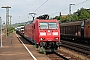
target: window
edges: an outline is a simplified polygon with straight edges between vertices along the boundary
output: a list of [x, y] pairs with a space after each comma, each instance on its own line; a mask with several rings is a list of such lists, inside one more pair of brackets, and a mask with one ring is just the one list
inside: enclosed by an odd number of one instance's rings
[[41, 29], [48, 29], [48, 23], [43, 22], [45, 23], [43, 23], [42, 21], [40, 24], [39, 22], [40, 28]]
[[40, 29], [57, 29], [58, 27], [56, 22], [41, 22], [39, 23]]
[[49, 24], [49, 28], [52, 29], [57, 29], [58, 27], [57, 28], [57, 24], [58, 23], [52, 22], [50, 23]]

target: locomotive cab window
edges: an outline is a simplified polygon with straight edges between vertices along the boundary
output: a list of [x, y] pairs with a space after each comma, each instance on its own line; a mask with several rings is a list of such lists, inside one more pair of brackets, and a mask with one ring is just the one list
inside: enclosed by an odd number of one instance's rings
[[50, 22], [49, 25], [49, 29], [57, 29], [58, 27], [56, 22]]
[[48, 29], [48, 23], [42, 22], [40, 22], [39, 25], [40, 25], [40, 29]]
[[57, 23], [55, 22], [40, 22], [39, 25], [40, 29], [57, 29], [58, 27]]

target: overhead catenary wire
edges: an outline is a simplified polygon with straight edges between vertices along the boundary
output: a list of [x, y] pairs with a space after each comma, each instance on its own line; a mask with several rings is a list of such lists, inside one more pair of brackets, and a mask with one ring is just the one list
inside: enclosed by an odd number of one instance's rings
[[45, 4], [47, 4], [45, 3], [49, 1], [47, 0], [42, 4], [38, 7], [38, 8], [33, 11], [35, 12], [36, 11]]
[[[53, 6], [52, 6], [49, 8], [55, 7], [62, 2], [59, 2], [57, 3]], [[62, 1], [64, 0], [60, 0]]]
[[36, 0], [34, 0], [34, 3], [33, 1], [32, 6], [34, 5]]
[[[90, 1], [90, 0], [85, 0], [85, 1], [78, 3], [72, 6], [74, 7], [81, 4], [86, 3], [88, 1]], [[65, 10], [69, 9], [69, 7], [64, 9], [60, 10], [62, 11], [66, 11]], [[57, 13], [59, 12], [54, 12], [56, 13], [50, 14], [53, 15]]]
[[36, 0], [32, 1], [34, 2], [28, 7], [33, 8], [33, 4], [34, 5]]
[[[48, 0], [46, 1], [35, 10], [34, 9], [34, 13], [36, 11], [41, 7], [47, 2], [48, 2]], [[62, 2], [59, 2], [54, 5], [55, 6], [56, 6], [60, 3]], [[64, 0], [60, 0], [62, 1]], [[52, 7], [53, 7], [53, 6], [52, 5]]]

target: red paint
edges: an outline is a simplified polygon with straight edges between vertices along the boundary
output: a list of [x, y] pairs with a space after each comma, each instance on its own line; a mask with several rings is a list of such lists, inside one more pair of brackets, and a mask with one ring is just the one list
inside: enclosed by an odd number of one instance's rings
[[[31, 40], [36, 40], [36, 42], [37, 44], [43, 41], [46, 42], [51, 42], [49, 41], [53, 42], [57, 42], [55, 41], [60, 42], [60, 29], [59, 24], [57, 20], [42, 20], [36, 19], [30, 24], [25, 25], [24, 30], [24, 35], [27, 37], [33, 39]], [[39, 23], [41, 22], [48, 22], [46, 23], [52, 22], [56, 22], [58, 26], [58, 29], [40, 29], [40, 24]], [[39, 40], [43, 38], [45, 40]], [[57, 40], [55, 40], [56, 37]], [[57, 34], [58, 31], [58, 36]], [[40, 34], [41, 34], [41, 35], [40, 36]], [[53, 36], [53, 34], [54, 34], [54, 35]]]

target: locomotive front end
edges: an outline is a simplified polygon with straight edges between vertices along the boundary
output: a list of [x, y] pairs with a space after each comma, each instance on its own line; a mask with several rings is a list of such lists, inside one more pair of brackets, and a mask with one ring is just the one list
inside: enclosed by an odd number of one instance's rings
[[39, 24], [39, 45], [40, 47], [44, 47], [46, 49], [44, 50], [52, 51], [57, 50], [57, 49], [60, 45], [60, 28], [58, 23], [57, 20], [47, 20], [49, 21], [46, 20], [44, 21], [40, 21]]

